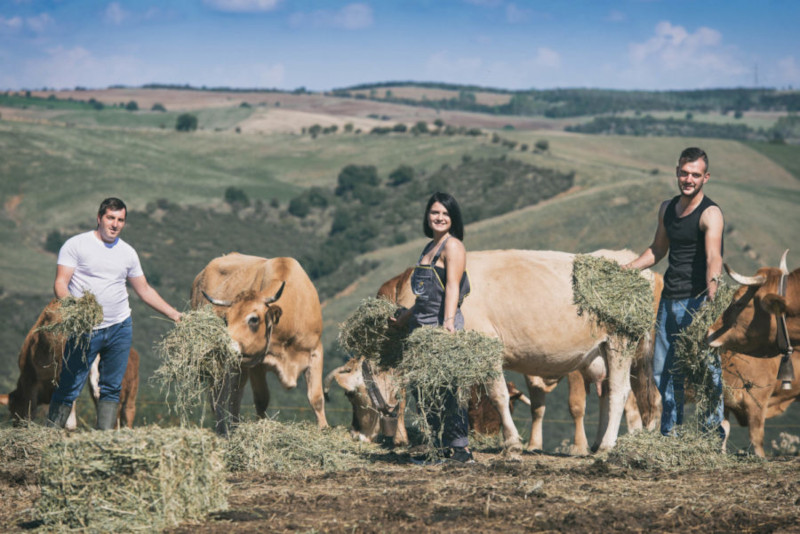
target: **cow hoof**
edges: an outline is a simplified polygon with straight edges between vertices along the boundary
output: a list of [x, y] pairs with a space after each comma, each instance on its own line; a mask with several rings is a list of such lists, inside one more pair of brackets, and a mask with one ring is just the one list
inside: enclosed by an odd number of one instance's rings
[[503, 451], [503, 457], [506, 459], [514, 459], [518, 460], [521, 458], [523, 450], [522, 445], [519, 441], [506, 444]]

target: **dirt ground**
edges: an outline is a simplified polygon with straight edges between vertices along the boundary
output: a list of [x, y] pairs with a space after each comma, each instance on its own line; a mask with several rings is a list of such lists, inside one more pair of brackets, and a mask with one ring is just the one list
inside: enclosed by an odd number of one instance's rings
[[[800, 457], [774, 458], [764, 462], [743, 462], [739, 468], [717, 471], [647, 471], [616, 467], [596, 457], [571, 457], [552, 454], [525, 454], [517, 460], [505, 460], [498, 450], [476, 453], [477, 464], [422, 466], [410, 464], [407, 454], [388, 452], [374, 455], [371, 467], [335, 473], [312, 472], [294, 475], [244, 473], [228, 476], [232, 487], [227, 511], [212, 513], [203, 524], [186, 524], [170, 531], [175, 533], [294, 532], [566, 532], [800, 532]], [[0, 466], [0, 530], [7, 532], [27, 532], [41, 526], [30, 510], [39, 492], [31, 466]]]

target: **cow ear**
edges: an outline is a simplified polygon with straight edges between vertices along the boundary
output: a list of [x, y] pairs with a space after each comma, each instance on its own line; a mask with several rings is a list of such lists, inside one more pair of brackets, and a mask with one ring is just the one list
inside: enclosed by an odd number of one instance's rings
[[282, 316], [282, 309], [278, 306], [270, 306], [267, 313], [273, 325], [274, 326], [278, 324], [281, 316]]
[[786, 307], [786, 298], [773, 293], [770, 293], [763, 297], [760, 302], [762, 309], [771, 314], [778, 315], [785, 313]]

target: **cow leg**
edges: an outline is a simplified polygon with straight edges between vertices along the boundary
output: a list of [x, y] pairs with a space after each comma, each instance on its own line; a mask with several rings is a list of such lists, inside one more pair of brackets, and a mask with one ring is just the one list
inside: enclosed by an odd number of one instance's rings
[[406, 426], [404, 420], [404, 415], [406, 404], [405, 396], [403, 395], [398, 404], [398, 413], [397, 426], [393, 442], [395, 447], [403, 447], [408, 445], [409, 443]]
[[538, 450], [543, 450], [543, 419], [545, 414], [546, 408], [545, 404], [546, 392], [543, 386], [542, 379], [538, 377], [529, 375], [525, 375], [525, 379], [529, 394], [530, 400], [531, 420], [531, 431], [529, 443], [526, 450], [531, 452]]
[[226, 436], [232, 431], [234, 426], [239, 422], [240, 410], [241, 402], [247, 378], [246, 372], [231, 372], [222, 380], [222, 384], [212, 390], [212, 406], [214, 410], [216, 419], [215, 431], [220, 435]]
[[582, 375], [579, 371], [574, 371], [568, 374], [569, 396], [569, 411], [574, 423], [574, 440], [571, 452], [575, 455], [588, 455], [589, 451], [589, 446], [584, 423], [586, 404], [589, 388], [589, 383], [585, 381]]
[[323, 378], [323, 351], [322, 342], [320, 341], [316, 348], [311, 354], [311, 361], [309, 366], [305, 372], [305, 376], [307, 387], [307, 394], [308, 400], [316, 416], [318, 427], [321, 429], [328, 427], [324, 407]]
[[760, 457], [765, 457], [765, 453], [763, 444], [764, 438], [764, 431], [767, 407], [766, 402], [760, 406], [753, 402], [748, 402], [749, 406], [747, 406], [749, 438], [756, 455]]
[[253, 367], [248, 370], [249, 378], [253, 393], [255, 409], [258, 417], [264, 419], [267, 415], [267, 410], [270, 400], [270, 393], [266, 378], [267, 370], [267, 365], [260, 364]]
[[623, 355], [617, 343], [610, 341], [603, 346], [603, 354], [605, 358], [608, 371], [608, 387], [604, 388], [600, 401], [600, 422], [594, 449], [601, 451], [612, 449], [616, 442], [626, 399], [630, 391], [630, 374], [631, 358]]
[[625, 404], [624, 410], [625, 414], [628, 433], [632, 433], [640, 431], [643, 427], [642, 418], [637, 405], [636, 398], [632, 391], [629, 394]]
[[512, 418], [509, 404], [510, 399], [505, 379], [501, 372], [500, 376], [489, 384], [488, 392], [491, 400], [500, 415], [504, 439], [504, 452], [509, 455], [515, 455], [522, 452], [522, 446], [520, 437]]
[[721, 426], [724, 432], [724, 437], [722, 443], [722, 451], [724, 454], [727, 450], [727, 441], [730, 435], [730, 431], [731, 427], [729, 419], [729, 413], [726, 409], [725, 416], [721, 424]]

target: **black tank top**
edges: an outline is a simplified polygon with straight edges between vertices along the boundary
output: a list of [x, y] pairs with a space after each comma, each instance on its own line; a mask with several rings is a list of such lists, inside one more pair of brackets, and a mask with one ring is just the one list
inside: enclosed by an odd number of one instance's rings
[[707, 268], [705, 242], [705, 234], [700, 228], [700, 219], [702, 214], [708, 207], [717, 206], [708, 196], [704, 196], [703, 200], [692, 213], [682, 218], [677, 216], [675, 212], [675, 207], [681, 196], [677, 196], [670, 201], [664, 216], [664, 223], [669, 241], [669, 266], [665, 274], [662, 298], [673, 299], [684, 299], [697, 297], [706, 290], [706, 274]]

